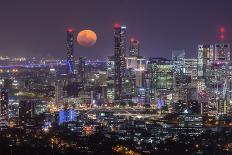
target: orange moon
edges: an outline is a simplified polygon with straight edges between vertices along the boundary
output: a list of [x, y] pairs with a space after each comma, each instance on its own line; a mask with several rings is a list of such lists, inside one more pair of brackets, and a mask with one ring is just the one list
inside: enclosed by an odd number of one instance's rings
[[92, 46], [96, 43], [97, 39], [97, 36], [95, 32], [91, 30], [83, 30], [79, 32], [77, 36], [77, 42], [82, 46], [88, 47]]

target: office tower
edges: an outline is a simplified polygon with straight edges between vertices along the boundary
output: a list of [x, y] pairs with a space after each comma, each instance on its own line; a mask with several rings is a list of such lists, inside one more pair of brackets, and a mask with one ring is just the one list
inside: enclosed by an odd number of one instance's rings
[[[124, 59], [126, 59], [126, 73], [124, 87], [123, 94], [124, 94], [128, 97], [134, 101], [132, 102], [136, 101], [138, 104], [138, 100], [141, 103], [145, 103], [141, 101], [143, 100], [139, 100], [139, 97], [144, 96], [140, 94], [144, 92], [140, 90], [145, 90], [144, 85], [144, 80], [145, 72], [147, 68], [147, 60], [141, 56], [128, 56]], [[144, 98], [143, 101], [145, 101]]]
[[129, 56], [125, 58], [126, 60], [126, 69], [128, 70], [132, 70], [134, 73], [136, 81], [136, 87], [142, 87], [143, 85], [143, 80], [144, 72], [146, 71], [147, 67], [147, 62], [145, 58], [141, 57], [139, 57]]
[[129, 42], [129, 56], [131, 56], [138, 57], [139, 55], [139, 41], [133, 38], [131, 38]]
[[126, 68], [125, 81], [123, 87], [124, 87], [123, 92], [124, 96], [127, 101], [131, 100], [134, 97], [136, 97], [136, 79], [135, 70], [131, 69], [133, 68], [128, 68], [127, 70]]
[[31, 125], [33, 123], [33, 119], [35, 115], [35, 102], [34, 102], [31, 100], [21, 100], [19, 103], [19, 111], [18, 113], [19, 125]]
[[187, 98], [187, 87], [188, 83], [187, 82], [187, 78], [188, 78], [185, 73], [185, 50], [174, 50], [176, 51], [172, 51], [172, 60], [175, 83], [175, 87], [174, 88], [176, 93], [174, 95], [174, 101], [178, 102], [178, 100], [186, 100]]
[[114, 85], [115, 74], [114, 67], [115, 67], [114, 58], [113, 56], [109, 56], [107, 60], [107, 82], [106, 80], [107, 86], [107, 101], [110, 103], [112, 103], [114, 99], [115, 92]]
[[61, 80], [57, 80], [55, 84], [55, 100], [56, 104], [59, 104], [63, 98], [63, 94], [64, 92], [63, 93], [64, 86], [64, 82]]
[[222, 113], [226, 114], [229, 110], [229, 108], [228, 106], [231, 99], [230, 93], [231, 89], [230, 84], [231, 86], [231, 66], [230, 68], [231, 63], [230, 44], [225, 44], [221, 43], [219, 44], [215, 44], [215, 57], [213, 71], [213, 78], [209, 81], [213, 81], [212, 84], [213, 82], [211, 89], [213, 93], [208, 93], [213, 95], [214, 96], [210, 97], [214, 99], [214, 102], [217, 108], [217, 113]]
[[215, 58], [216, 62], [218, 60], [223, 60], [221, 61], [225, 60], [227, 61], [231, 60], [232, 55], [231, 55], [230, 51], [231, 53], [230, 48], [230, 44], [224, 44], [220, 43], [222, 44], [215, 44]]
[[5, 89], [1, 89], [0, 100], [0, 126], [2, 127], [6, 127], [8, 124], [8, 106], [9, 102], [8, 95], [8, 91]]
[[[179, 96], [183, 99], [187, 99], [187, 101], [192, 100], [196, 100], [197, 98], [197, 81], [197, 59], [188, 59], [184, 58], [183, 61], [183, 71], [179, 77], [178, 74], [176, 74], [175, 79], [175, 90], [179, 92]], [[189, 90], [190, 92], [195, 92], [194, 95], [194, 97], [192, 96], [190, 98], [189, 94]], [[188, 92], [186, 93], [185, 94], [181, 92]], [[190, 95], [192, 95], [194, 94], [190, 93]], [[181, 95], [182, 94], [184, 95]]]
[[125, 56], [126, 54], [126, 27], [118, 24], [115, 24], [114, 27], [114, 57], [115, 65], [114, 69], [115, 73], [114, 81], [115, 89], [115, 102], [119, 102], [118, 103], [122, 101], [122, 95], [124, 79], [126, 66]]
[[185, 54], [185, 50], [174, 50], [176, 51], [172, 51], [172, 59], [174, 71], [175, 77], [176, 82], [177, 86], [181, 86], [178, 84], [180, 84], [183, 78], [184, 74], [184, 64]]
[[160, 100], [164, 100], [164, 102], [169, 104], [171, 101], [172, 95], [174, 88], [174, 78], [173, 65], [171, 61], [163, 58], [150, 58], [149, 61], [147, 68], [148, 74], [147, 76], [150, 78], [150, 98], [152, 102], [157, 102], [158, 98]]
[[214, 49], [213, 45], [207, 45], [203, 44], [205, 45], [198, 45], [198, 76], [200, 77], [204, 77], [208, 76], [206, 75], [209, 70], [208, 70], [213, 63], [214, 57]]
[[137, 92], [136, 85], [136, 70], [138, 67], [137, 57], [135, 56], [129, 56], [125, 58], [126, 60], [126, 73], [125, 78], [124, 89], [123, 91], [127, 99], [128, 98], [129, 98], [136, 101], [136, 102], [138, 101], [136, 95], [136, 90]]
[[208, 102], [208, 99], [207, 94], [209, 94], [212, 96], [214, 96], [215, 90], [214, 92], [214, 87], [216, 83], [213, 83], [215, 76], [214, 72], [215, 66], [215, 58], [214, 47], [213, 45], [201, 44], [203, 45], [198, 45], [198, 49], [197, 68], [197, 80], [196, 85], [197, 87], [198, 99], [200, 103], [204, 102]]
[[143, 87], [144, 85], [144, 73], [147, 69], [147, 60], [145, 58], [141, 57], [137, 57], [137, 68], [135, 69], [136, 75], [136, 86], [139, 87]]
[[86, 79], [85, 75], [85, 71], [86, 69], [85, 68], [85, 64], [86, 58], [82, 57], [79, 57], [78, 68], [78, 74], [79, 78], [78, 76], [80, 82], [83, 84], [86, 82], [85, 77]]
[[67, 29], [67, 39], [66, 44], [67, 60], [67, 68], [68, 74], [74, 74], [74, 34], [75, 34], [73, 29], [69, 29], [71, 28]]

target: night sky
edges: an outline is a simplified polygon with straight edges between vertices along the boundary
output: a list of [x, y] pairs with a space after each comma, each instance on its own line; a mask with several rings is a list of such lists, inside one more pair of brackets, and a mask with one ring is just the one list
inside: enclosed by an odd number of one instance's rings
[[75, 45], [75, 56], [85, 56], [91, 59], [97, 58], [101, 59], [113, 54], [113, 27], [114, 23], [118, 22], [127, 26], [128, 37], [132, 36], [141, 41], [141, 54], [148, 57], [150, 56], [157, 57], [171, 57], [171, 50], [185, 49], [188, 56], [196, 56], [197, 44], [204, 43], [214, 43], [218, 42], [218, 29], [223, 25], [226, 29], [225, 42], [232, 43], [232, 0], [16, 0], [1, 0], [0, 5], [0, 55], [17, 56], [41, 56], [66, 57], [64, 43], [66, 39], [66, 35], [65, 31], [67, 27], [72, 27], [78, 32], [84, 29], [92, 29], [97, 33], [98, 39], [96, 44], [90, 48], [82, 47]]

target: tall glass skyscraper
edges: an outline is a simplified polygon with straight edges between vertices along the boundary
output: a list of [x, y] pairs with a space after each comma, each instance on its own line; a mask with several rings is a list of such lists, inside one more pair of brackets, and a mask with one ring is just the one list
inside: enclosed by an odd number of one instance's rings
[[86, 58], [84, 57], [79, 57], [78, 68], [78, 77], [80, 82], [84, 85], [86, 81], [85, 71], [86, 71], [85, 65], [86, 61]]
[[201, 77], [206, 77], [207, 69], [212, 65], [214, 58], [214, 49], [213, 45], [208, 45], [204, 44], [202, 45], [198, 45], [198, 69], [197, 67], [198, 71], [198, 76]]
[[114, 27], [114, 50], [115, 68], [115, 76], [114, 80], [115, 90], [115, 102], [121, 102], [123, 98], [122, 97], [122, 92], [123, 88], [122, 88], [125, 75], [126, 63], [125, 59], [126, 53], [126, 27], [124, 26], [118, 25], [120, 24], [115, 24]]
[[71, 28], [67, 29], [67, 40], [66, 44], [67, 60], [67, 68], [68, 74], [74, 74], [74, 34], [75, 34], [73, 29], [69, 29]]

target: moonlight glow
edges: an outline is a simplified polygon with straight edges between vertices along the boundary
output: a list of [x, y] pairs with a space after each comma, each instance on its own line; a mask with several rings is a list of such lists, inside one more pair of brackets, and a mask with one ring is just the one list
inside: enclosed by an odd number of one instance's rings
[[79, 32], [77, 36], [77, 42], [82, 46], [88, 47], [92, 46], [96, 43], [97, 39], [96, 33], [94, 31], [90, 30], [83, 30]]

